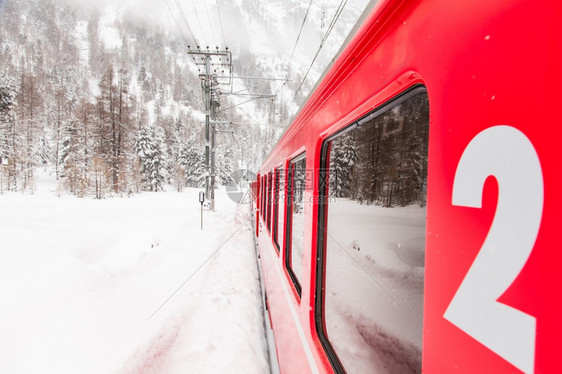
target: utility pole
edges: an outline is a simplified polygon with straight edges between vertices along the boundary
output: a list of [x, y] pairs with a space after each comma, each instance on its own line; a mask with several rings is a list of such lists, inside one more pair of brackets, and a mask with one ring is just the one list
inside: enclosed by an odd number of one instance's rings
[[[188, 46], [188, 54], [192, 55], [195, 62], [199, 68], [205, 112], [205, 194], [209, 197], [211, 209], [214, 211], [215, 205], [214, 192], [215, 188], [216, 168], [215, 147], [216, 117], [220, 106], [218, 85], [232, 85], [232, 56], [228, 48], [221, 50], [217, 47], [214, 52], [208, 48], [202, 50], [198, 45], [197, 50], [193, 50]], [[200, 71], [204, 66], [204, 72]]]
[[[216, 129], [216, 125], [223, 124], [228, 124], [232, 122], [216, 120], [219, 113], [257, 99], [273, 98], [277, 95], [252, 93], [245, 92], [250, 89], [268, 85], [270, 81], [283, 80], [287, 83], [288, 79], [274, 78], [248, 77], [233, 77], [232, 55], [228, 48], [221, 50], [217, 46], [215, 51], [207, 47], [203, 49], [199, 46], [194, 50], [188, 45], [188, 53], [193, 59], [199, 70], [199, 75], [202, 89], [205, 112], [205, 195], [209, 201], [210, 207], [214, 212], [215, 206], [215, 197], [216, 163], [215, 136], [217, 132], [232, 132]], [[229, 95], [250, 98], [241, 103], [220, 110], [219, 95]], [[264, 81], [247, 88], [234, 92], [233, 78], [248, 80]], [[219, 91], [219, 86], [230, 86], [230, 89], [223, 92]]]

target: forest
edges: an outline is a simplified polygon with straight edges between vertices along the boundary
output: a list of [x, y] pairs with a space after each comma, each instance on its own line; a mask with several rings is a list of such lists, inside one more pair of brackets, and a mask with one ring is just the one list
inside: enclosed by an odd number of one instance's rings
[[427, 190], [427, 168], [429, 125], [429, 105], [427, 93], [420, 93], [363, 123], [333, 140], [330, 145], [330, 162], [328, 171], [330, 196], [349, 198], [363, 204], [373, 204], [385, 207], [400, 207], [416, 204], [425, 207]]
[[[200, 81], [196, 69], [190, 62], [182, 39], [152, 25], [144, 24], [125, 15], [111, 17], [96, 8], [53, 0], [4, 0], [0, 7], [0, 191], [34, 191], [37, 171], [40, 167], [55, 175], [61, 192], [98, 198], [149, 191], [160, 191], [169, 183], [180, 191], [184, 186], [199, 187], [204, 181], [204, 119]], [[278, 135], [277, 129], [255, 126], [233, 125], [228, 133], [217, 135], [217, 173], [219, 183], [224, 183], [231, 172], [241, 167], [256, 168], [264, 157], [263, 153]], [[251, 53], [241, 53], [237, 60], [242, 67], [260, 72], [260, 66]], [[246, 122], [236, 111], [222, 112], [220, 120]], [[270, 105], [261, 104], [256, 107], [267, 115]], [[222, 106], [229, 106], [227, 97]]]

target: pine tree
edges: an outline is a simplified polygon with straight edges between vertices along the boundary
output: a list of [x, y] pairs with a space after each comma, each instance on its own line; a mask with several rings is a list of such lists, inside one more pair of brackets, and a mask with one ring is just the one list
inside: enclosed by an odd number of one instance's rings
[[13, 115], [12, 111], [15, 105], [16, 89], [15, 85], [12, 79], [5, 74], [0, 75], [0, 164], [4, 162], [8, 155], [8, 138], [9, 130], [8, 132], [9, 125], [13, 120]]
[[136, 154], [140, 163], [143, 176], [143, 181], [148, 189], [155, 192], [163, 189], [168, 173], [166, 169], [166, 165], [168, 161], [166, 149], [166, 146], [163, 140], [163, 135], [161, 131], [153, 126], [148, 125], [141, 128], [138, 135], [135, 145]]
[[[16, 89], [14, 81], [5, 74], [0, 75], [0, 165], [1, 169], [0, 191], [4, 191], [4, 179], [7, 179], [8, 188], [12, 188], [10, 175], [16, 171], [11, 167], [14, 161], [16, 146], [11, 135], [15, 130], [15, 120], [13, 111], [16, 104]], [[5, 168], [8, 172], [6, 176], [4, 174]]]
[[356, 162], [357, 156], [353, 134], [352, 133], [343, 135], [332, 142], [332, 145], [330, 159], [330, 166], [331, 170], [329, 171], [330, 179], [330, 193], [337, 197], [350, 197], [351, 181], [351, 174]]
[[185, 185], [188, 187], [203, 187], [205, 180], [204, 159], [204, 155], [203, 151], [196, 141], [194, 137], [190, 137], [182, 147], [180, 153], [178, 161], [182, 168], [185, 175]]

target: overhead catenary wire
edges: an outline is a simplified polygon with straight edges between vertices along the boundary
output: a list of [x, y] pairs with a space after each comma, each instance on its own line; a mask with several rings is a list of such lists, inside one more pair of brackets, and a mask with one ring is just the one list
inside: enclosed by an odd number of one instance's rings
[[221, 32], [224, 45], [225, 46], [227, 46], [224, 30], [222, 20], [221, 14], [220, 12], [218, 0], [216, 0], [216, 7], [219, 21], [220, 27]]
[[192, 27], [190, 27], [182, 7], [178, 0], [175, 0], [176, 5], [178, 8], [186, 26], [194, 43], [197, 45], [199, 45], [191, 28]]
[[307, 71], [297, 89], [294, 94], [296, 96], [300, 91], [318, 56], [322, 49], [322, 48], [329, 36], [347, 3], [348, 0], [342, 0], [331, 22], [326, 34], [322, 40], [316, 53]]
[[280, 85], [275, 92], [275, 96], [277, 96], [283, 88], [290, 81], [289, 79], [291, 68], [292, 60], [302, 33], [308, 17], [311, 7], [313, 0], [310, 0], [304, 17], [298, 34], [290, 56], [287, 65], [287, 69], [285, 77], [283, 84]]
[[201, 34], [201, 35], [205, 35], [205, 33], [201, 23], [200, 19], [195, 2], [192, 0], [192, 3], [197, 20], [200, 28]]
[[313, 0], [310, 0], [304, 17], [298, 34], [289, 59], [287, 65], [287, 71], [285, 77], [285, 81], [276, 91], [275, 95], [277, 95], [282, 88], [289, 82], [289, 77], [291, 69], [291, 65], [294, 54], [299, 41], [307, 19]]
[[313, 0], [310, 0], [302, 23], [294, 45], [289, 59], [287, 71], [287, 75], [286, 76], [288, 80], [288, 78], [290, 73], [291, 63], [294, 56], [295, 51], [299, 41], [306, 22]]
[[207, 2], [205, 1], [204, 3], [206, 15], [207, 15], [207, 20], [208, 20], [211, 33], [214, 44], [218, 47], [217, 40], [215, 36], [215, 35], [208, 9]]
[[182, 38], [183, 38], [186, 44], [190, 44], [189, 43], [182, 30], [167, 0], [164, 0], [171, 14], [172, 18], [177, 26]]

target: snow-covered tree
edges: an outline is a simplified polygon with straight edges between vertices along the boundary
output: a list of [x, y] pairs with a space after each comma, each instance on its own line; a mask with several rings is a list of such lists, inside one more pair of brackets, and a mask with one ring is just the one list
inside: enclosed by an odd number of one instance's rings
[[7, 169], [7, 175], [1, 175], [2, 179], [0, 183], [0, 191], [4, 190], [4, 182], [11, 189], [16, 187], [16, 173], [15, 160], [17, 148], [15, 128], [16, 124], [13, 109], [16, 104], [16, 89], [14, 81], [5, 74], [0, 75], [0, 164], [2, 168], [1, 174]]
[[148, 125], [141, 128], [138, 134], [135, 144], [135, 148], [138, 159], [140, 163], [143, 177], [143, 181], [148, 189], [155, 192], [163, 189], [168, 173], [166, 169], [168, 158], [164, 141], [162, 131], [152, 125]]
[[13, 79], [3, 73], [0, 77], [0, 164], [8, 157], [8, 136], [10, 123], [13, 122], [13, 115], [12, 111], [15, 104], [16, 88]]
[[352, 134], [345, 134], [332, 142], [330, 158], [330, 164], [331, 170], [329, 171], [330, 179], [330, 194], [337, 197], [349, 197], [350, 191], [350, 187], [351, 173], [356, 162], [357, 156], [355, 142]]
[[204, 158], [203, 150], [200, 144], [196, 141], [194, 137], [190, 137], [181, 148], [178, 161], [185, 175], [185, 185], [189, 187], [199, 187], [203, 186], [205, 181]]

